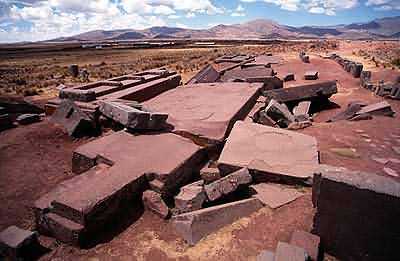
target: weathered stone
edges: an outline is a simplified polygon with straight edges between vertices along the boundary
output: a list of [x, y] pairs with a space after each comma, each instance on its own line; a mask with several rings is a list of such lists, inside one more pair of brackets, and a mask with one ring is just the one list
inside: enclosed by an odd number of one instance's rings
[[164, 183], [157, 179], [152, 179], [154, 180], [149, 181], [149, 185], [151, 190], [156, 191], [154, 192], [162, 193], [164, 187]]
[[268, 105], [265, 109], [265, 113], [274, 121], [281, 127], [284, 128], [288, 127], [291, 123], [295, 121], [295, 117], [293, 115], [289, 110], [285, 104], [281, 104], [274, 100], [271, 100]]
[[264, 94], [268, 100], [273, 99], [281, 103], [291, 103], [295, 105], [302, 101], [311, 101], [311, 102], [325, 101], [331, 96], [337, 92], [337, 85], [336, 81], [329, 81], [313, 84], [305, 85], [288, 88], [284, 88], [280, 89], [266, 91]]
[[309, 113], [311, 105], [311, 102], [309, 101], [301, 101], [293, 110], [293, 114], [297, 122], [298, 121], [305, 121], [309, 120], [310, 116]]
[[370, 83], [372, 75], [371, 71], [362, 71], [360, 77], [360, 85], [365, 88], [366, 88], [368, 83]]
[[369, 105], [364, 107], [359, 111], [355, 114], [359, 115], [367, 113], [372, 115], [376, 115], [393, 116], [395, 113], [392, 109], [390, 104], [388, 102], [384, 101], [381, 102]]
[[304, 249], [312, 261], [319, 261], [320, 259], [320, 237], [316, 235], [306, 232], [305, 231], [295, 230], [292, 234], [290, 244]]
[[218, 180], [204, 186], [204, 190], [205, 190], [207, 197], [211, 202], [238, 189], [240, 185], [244, 185], [248, 184], [252, 182], [252, 178], [247, 168], [243, 168], [222, 178]]
[[219, 79], [220, 75], [218, 71], [215, 69], [213, 65], [208, 65], [205, 67], [199, 72], [191, 79], [185, 84], [207, 83], [210, 83], [215, 82]]
[[266, 250], [263, 251], [257, 256], [256, 261], [274, 261], [275, 256], [273, 252]]
[[249, 186], [258, 194], [252, 196], [259, 199], [263, 204], [268, 206], [273, 209], [278, 208], [295, 200], [303, 195], [303, 194], [299, 192], [295, 189], [282, 186], [277, 184], [269, 183], [260, 183], [255, 185]]
[[318, 78], [319, 73], [316, 71], [307, 71], [304, 75], [304, 79], [307, 80], [317, 80]]
[[168, 207], [163, 200], [160, 194], [156, 192], [149, 190], [148, 190], [144, 192], [142, 197], [143, 203], [146, 209], [148, 209], [163, 218], [167, 218], [169, 214], [169, 209]]
[[313, 233], [318, 235], [328, 253], [340, 259], [347, 260], [393, 260], [393, 257], [398, 256], [398, 252], [400, 228], [398, 224], [398, 218], [400, 214], [400, 183], [394, 182], [392, 178], [363, 172], [341, 169], [336, 170], [330, 169], [315, 175], [313, 186], [313, 202], [317, 209], [314, 218]]
[[278, 242], [278, 245], [275, 253], [275, 257], [274, 261], [307, 261], [308, 257], [308, 256], [304, 249], [297, 246], [291, 245], [287, 243], [282, 242]]
[[71, 64], [73, 65], [69, 65], [68, 69], [70, 74], [71, 74], [72, 77], [78, 77], [79, 73], [79, 66], [76, 64]]
[[237, 121], [226, 143], [218, 161], [219, 163], [218, 167], [223, 175], [232, 169], [247, 167], [252, 171], [254, 179], [259, 180], [277, 179], [289, 182], [303, 183], [309, 181], [319, 164], [319, 158], [316, 138], [296, 132], [284, 130], [252, 123], [248, 123]]
[[283, 78], [283, 80], [284, 82], [293, 81], [295, 80], [295, 76], [294, 73], [287, 73]]
[[220, 172], [219, 172], [218, 168], [214, 168], [206, 167], [202, 169], [201, 168], [200, 175], [201, 177], [204, 181], [207, 184], [217, 180], [221, 178]]
[[204, 237], [231, 223], [256, 211], [263, 207], [261, 203], [258, 199], [252, 198], [216, 206], [203, 209], [175, 216], [172, 219], [172, 223], [177, 231], [185, 240], [190, 245], [194, 245]]
[[53, 114], [51, 118], [51, 122], [58, 124], [64, 127], [67, 132], [70, 136], [78, 137], [92, 134], [95, 129], [95, 124], [93, 119], [89, 115], [76, 105], [73, 101], [69, 100], [64, 100], [56, 110]]
[[203, 184], [198, 182], [196, 182], [185, 186], [181, 188], [180, 192], [175, 198], [175, 209], [176, 209], [178, 213], [184, 213], [201, 209], [203, 204], [206, 199], [206, 196], [204, 191]]
[[299, 58], [305, 63], [310, 63], [310, 60], [308, 54], [307, 56], [305, 52], [300, 52], [299, 54]]
[[110, 118], [119, 123], [130, 129], [134, 129], [159, 130], [165, 128], [168, 114], [160, 113], [153, 113], [141, 110], [138, 109], [120, 102], [110, 102], [106, 101], [101, 103], [100, 110], [106, 117]]
[[66, 89], [61, 89], [59, 92], [59, 98], [62, 99], [69, 99], [75, 101], [86, 102], [90, 102], [96, 100], [96, 95], [95, 91], [89, 90], [83, 90], [68, 88], [64, 88]]
[[350, 68], [350, 72], [354, 78], [359, 78], [363, 69], [363, 64], [359, 63], [353, 63]]
[[22, 114], [16, 118], [16, 121], [21, 125], [26, 125], [34, 123], [39, 122], [41, 119], [39, 114]]
[[357, 112], [367, 105], [363, 102], [355, 101], [354, 102], [350, 102], [345, 110], [337, 114], [327, 121], [328, 122], [334, 122], [342, 120], [349, 120], [355, 116]]
[[384, 83], [383, 81], [379, 83], [375, 90], [375, 94], [379, 96], [386, 97], [386, 96], [390, 96], [392, 92], [393, 86], [393, 84], [389, 83]]
[[37, 234], [34, 232], [21, 229], [15, 226], [11, 226], [3, 230], [0, 234], [0, 257], [2, 256], [6, 258], [10, 258], [10, 260], [29, 260], [29, 252], [34, 251], [34, 247], [38, 247]]
[[312, 122], [308, 120], [304, 120], [306, 121], [296, 121], [290, 124], [289, 125], [287, 129], [290, 130], [298, 130], [306, 128], [312, 126]]

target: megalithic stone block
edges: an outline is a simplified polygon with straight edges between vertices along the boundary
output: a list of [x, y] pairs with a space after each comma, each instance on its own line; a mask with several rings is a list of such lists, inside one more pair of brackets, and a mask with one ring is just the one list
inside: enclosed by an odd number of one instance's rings
[[317, 80], [319, 76], [319, 73], [316, 71], [307, 71], [304, 75], [304, 79], [307, 80]]
[[285, 104], [281, 104], [274, 100], [271, 100], [268, 105], [265, 109], [265, 113], [281, 127], [284, 128], [288, 127], [291, 123], [295, 121], [295, 117], [293, 115], [289, 110]]
[[355, 114], [358, 115], [365, 114], [378, 115], [389, 116], [393, 116], [395, 113], [392, 109], [390, 104], [386, 101], [383, 101], [381, 102], [369, 105], [364, 107]]
[[342, 260], [363, 260], [367, 261], [378, 260], [395, 260], [398, 256], [398, 247], [400, 243], [400, 227], [397, 220], [400, 215], [400, 184], [390, 177], [357, 171], [352, 171], [341, 168], [330, 167], [320, 170], [320, 174], [315, 174], [312, 195], [316, 212], [314, 219], [312, 233], [320, 236], [324, 249], [330, 254]]
[[96, 100], [96, 94], [95, 92], [91, 90], [87, 90], [71, 89], [66, 88], [59, 91], [59, 98], [62, 99], [70, 99], [76, 101], [84, 102], [88, 102]]
[[372, 75], [371, 71], [362, 71], [360, 75], [360, 85], [365, 88], [368, 83], [370, 83]]
[[354, 63], [351, 65], [350, 72], [354, 78], [359, 78], [361, 74], [363, 68], [363, 64], [359, 63]]
[[252, 213], [263, 207], [259, 199], [252, 198], [220, 205], [199, 210], [172, 217], [172, 222], [179, 235], [181, 235], [189, 245], [194, 245], [204, 237], [235, 221]]

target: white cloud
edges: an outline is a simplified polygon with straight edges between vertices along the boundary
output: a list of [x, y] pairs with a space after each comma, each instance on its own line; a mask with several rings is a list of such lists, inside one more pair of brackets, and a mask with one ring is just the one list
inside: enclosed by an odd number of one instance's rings
[[[297, 11], [303, 8], [309, 12], [312, 13], [322, 14], [323, 13], [327, 15], [334, 15], [337, 10], [350, 9], [354, 7], [358, 4], [358, 0], [240, 0], [241, 2], [245, 2], [249, 3], [254, 2], [263, 2], [276, 5], [285, 10], [292, 11]], [[386, 0], [379, 0], [384, 1]], [[376, 0], [374, 1], [380, 1]]]
[[400, 1], [398, 0], [369, 0], [366, 2], [366, 6], [373, 6], [375, 10], [382, 11], [400, 10]]
[[185, 17], [188, 18], [192, 18], [196, 17], [196, 14], [192, 12], [190, 12], [186, 14]]
[[245, 16], [245, 10], [243, 6], [239, 4], [235, 10], [233, 12], [232, 10], [231, 16], [236, 17], [241, 17]]

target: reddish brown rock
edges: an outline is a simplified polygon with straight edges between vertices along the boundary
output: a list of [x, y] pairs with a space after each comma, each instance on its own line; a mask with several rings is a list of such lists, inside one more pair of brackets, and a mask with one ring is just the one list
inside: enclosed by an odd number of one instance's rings
[[263, 207], [258, 199], [252, 198], [216, 206], [203, 209], [179, 215], [173, 217], [172, 222], [179, 235], [181, 235], [189, 245], [194, 245], [204, 237], [233, 222], [243, 217], [247, 216]]
[[175, 198], [175, 207], [176, 213], [184, 213], [201, 209], [203, 203], [206, 199], [206, 197], [203, 186], [203, 181], [199, 182], [196, 182], [185, 186], [181, 188], [180, 192]]
[[38, 247], [37, 234], [31, 231], [25, 230], [15, 226], [11, 226], [3, 230], [0, 234], [0, 257], [8, 258], [11, 260], [28, 260], [32, 257], [28, 255], [30, 252], [34, 252], [35, 248]]
[[317, 80], [318, 78], [319, 73], [316, 71], [307, 71], [304, 75], [304, 79], [307, 80]]
[[148, 190], [144, 192], [142, 197], [143, 203], [146, 209], [148, 209], [163, 218], [167, 218], [169, 214], [169, 209], [161, 197], [161, 194], [158, 193], [150, 190]]
[[320, 240], [319, 236], [315, 235], [312, 234], [304, 231], [297, 230], [293, 232], [290, 243], [292, 245], [297, 246], [304, 249], [305, 250], [312, 261], [317, 261], [321, 260], [319, 256], [320, 256]]
[[275, 253], [275, 261], [306, 261], [308, 258], [308, 256], [304, 249], [287, 243], [281, 242], [279, 242]]
[[258, 199], [264, 204], [274, 209], [280, 207], [293, 201], [302, 196], [303, 194], [299, 192], [295, 189], [282, 186], [283, 185], [275, 184], [259, 183], [250, 187], [257, 193], [252, 196]]
[[247, 168], [243, 168], [222, 178], [204, 186], [204, 190], [205, 190], [207, 197], [211, 202], [222, 197], [223, 196], [235, 191], [240, 185], [244, 185], [248, 184], [252, 182], [252, 178]]
[[221, 175], [218, 169], [219, 168], [214, 168], [206, 167], [202, 169], [201, 168], [200, 175], [201, 177], [204, 181], [207, 184], [217, 180], [221, 178]]

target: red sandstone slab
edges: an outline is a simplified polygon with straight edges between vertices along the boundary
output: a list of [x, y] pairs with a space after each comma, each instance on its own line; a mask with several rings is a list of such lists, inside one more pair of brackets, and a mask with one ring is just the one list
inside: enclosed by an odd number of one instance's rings
[[231, 70], [227, 71], [220, 77], [220, 81], [225, 82], [226, 82], [233, 79], [242, 79], [244, 80], [258, 78], [270, 77], [274, 74], [272, 69], [271, 68], [267, 68], [264, 66], [256, 66], [252, 67], [238, 67]]
[[278, 208], [295, 200], [304, 195], [293, 188], [289, 188], [282, 186], [278, 184], [268, 183], [259, 183], [250, 187], [258, 193], [253, 196], [260, 200], [263, 204], [268, 206], [273, 209]]
[[173, 126], [176, 133], [180, 133], [200, 139], [205, 139], [208, 141], [222, 141], [228, 133], [236, 120], [240, 120], [245, 118], [255, 104], [259, 95], [259, 91], [262, 86], [261, 82], [257, 84], [243, 83], [210, 83], [206, 84], [199, 84], [189, 85], [166, 92], [142, 104], [150, 110], [169, 114], [167, 122]]
[[[83, 157], [101, 159], [113, 165], [105, 171], [90, 173], [90, 178], [81, 178], [89, 173], [82, 174], [69, 181], [76, 184], [59, 194], [57, 198], [52, 201], [53, 212], [61, 216], [66, 217], [77, 223], [84, 225], [91, 221], [104, 219], [116, 211], [122, 201], [128, 200], [144, 189], [144, 175], [150, 173], [161, 176], [166, 180], [171, 177], [174, 182], [178, 182], [182, 175], [187, 173], [181, 168], [190, 168], [191, 166], [188, 162], [202, 149], [198, 146], [186, 139], [173, 134], [143, 135], [136, 136], [123, 132], [117, 132], [84, 145], [78, 148], [75, 153], [79, 154]], [[79, 183], [72, 181], [79, 178]]]
[[222, 172], [227, 172], [223, 169], [241, 168], [245, 167], [262, 173], [303, 180], [307, 180], [312, 177], [315, 170], [319, 164], [317, 142], [314, 137], [294, 132], [253, 123], [249, 123], [238, 121], [234, 126], [230, 135], [218, 160], [219, 166]]

